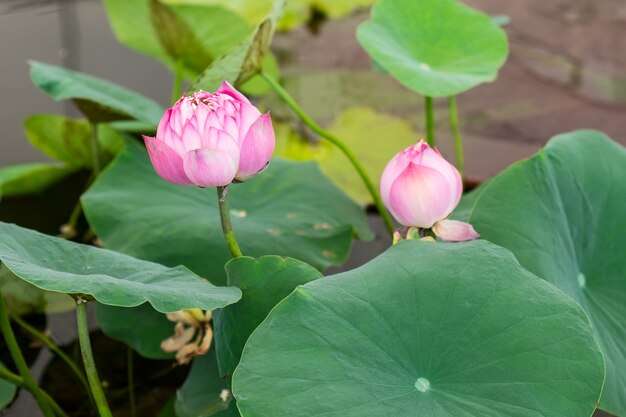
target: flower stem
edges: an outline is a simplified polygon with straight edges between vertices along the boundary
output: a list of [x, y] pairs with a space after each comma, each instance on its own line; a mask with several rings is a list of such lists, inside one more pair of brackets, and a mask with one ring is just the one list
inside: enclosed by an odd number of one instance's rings
[[436, 145], [434, 129], [434, 121], [433, 102], [433, 98], [426, 96], [425, 99], [425, 113], [426, 117], [427, 137], [427, 142], [432, 148]]
[[183, 70], [183, 65], [181, 60], [177, 60], [174, 64], [174, 79], [172, 88], [171, 103], [172, 104], [176, 103], [180, 97], [182, 92]]
[[353, 152], [342, 140], [330, 132], [324, 129], [314, 122], [280, 84], [268, 74], [261, 72], [260, 74], [276, 93], [309, 128], [333, 144], [347, 157], [354, 167], [368, 190], [379, 213], [383, 219], [390, 233], [393, 234], [394, 226], [392, 221], [383, 203], [379, 193], [366, 171]]
[[[20, 388], [25, 389], [30, 391], [29, 386], [28, 388], [23, 378], [3, 368], [0, 368], [0, 378]], [[41, 388], [37, 387], [41, 394], [48, 402], [57, 417], [68, 417], [67, 415], [50, 395], [45, 392]]]
[[87, 377], [100, 417], [112, 417], [112, 415], [102, 388], [95, 364], [90, 341], [87, 317], [87, 301], [78, 296], [76, 310], [77, 324], [80, 348]]
[[83, 373], [76, 363], [48, 337], [44, 334], [36, 329], [25, 321], [19, 316], [11, 314], [11, 319], [26, 331], [45, 345], [61, 359], [63, 360], [74, 373], [85, 388], [90, 397], [91, 393], [88, 382]]
[[456, 165], [462, 177], [464, 177], [464, 154], [462, 140], [459, 127], [458, 118], [458, 114], [456, 100], [456, 96], [449, 96], [449, 107], [450, 125], [453, 137], [456, 156]]
[[241, 250], [236, 240], [232, 227], [228, 203], [228, 186], [218, 186], [217, 188], [220, 216], [222, 228], [225, 240], [231, 253], [234, 258], [243, 256]]
[[7, 347], [26, 388], [32, 393], [38, 405], [45, 417], [53, 417], [55, 415], [49, 402], [37, 385], [22, 354], [10, 324], [8, 312], [1, 293], [0, 295], [0, 329], [5, 340]]

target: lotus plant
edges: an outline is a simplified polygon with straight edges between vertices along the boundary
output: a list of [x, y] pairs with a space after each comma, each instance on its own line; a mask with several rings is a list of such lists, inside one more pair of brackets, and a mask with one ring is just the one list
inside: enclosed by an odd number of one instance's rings
[[163, 116], [158, 126], [156, 137], [143, 136], [155, 171], [165, 180], [178, 185], [193, 185], [204, 187], [225, 186], [234, 181], [240, 182], [250, 178], [265, 169], [274, 150], [275, 138], [270, 113], [263, 114], [242, 94], [225, 81], [214, 94], [201, 90], [189, 95], [183, 95]]
[[447, 219], [461, 199], [463, 188], [462, 180], [458, 170], [443, 157], [436, 147], [432, 148], [422, 140], [395, 155], [385, 168], [381, 180], [381, 196], [386, 206], [399, 223], [406, 226], [432, 230], [436, 236], [443, 240], [450, 241], [463, 241], [475, 239], [479, 236], [470, 224]]

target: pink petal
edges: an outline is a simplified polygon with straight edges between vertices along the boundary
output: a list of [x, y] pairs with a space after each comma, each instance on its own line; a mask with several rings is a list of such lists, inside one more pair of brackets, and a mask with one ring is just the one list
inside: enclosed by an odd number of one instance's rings
[[221, 128], [222, 124], [220, 120], [219, 119], [217, 112], [214, 112], [214, 111], [209, 113], [205, 122], [204, 129], [205, 131], [209, 129], [210, 127]]
[[275, 145], [275, 135], [269, 112], [260, 117], [251, 127], [241, 145], [239, 167], [236, 178], [240, 180], [244, 180], [253, 176], [264, 169], [267, 165], [273, 153]]
[[162, 141], [154, 137], [143, 136], [152, 164], [155, 170], [160, 177], [169, 182], [179, 185], [191, 185], [192, 183], [185, 173], [181, 156], [170, 147]]
[[223, 127], [220, 129], [226, 132], [239, 143], [243, 140], [244, 136], [240, 136], [238, 127], [235, 118], [227, 115], [224, 120]]
[[168, 108], [160, 120], [157, 130], [157, 137], [161, 137], [165, 134], [166, 128], [168, 128], [169, 123], [170, 121], [172, 110], [171, 108]]
[[449, 220], [443, 220], [434, 224], [432, 229], [436, 236], [443, 240], [448, 241], [458, 242], [476, 239], [480, 237], [471, 224], [459, 221]]
[[237, 166], [239, 165], [240, 155], [240, 147], [236, 140], [226, 132], [212, 127], [202, 136], [200, 149], [210, 149], [223, 151], [228, 154]]
[[197, 126], [197, 120], [194, 115], [185, 125], [182, 132], [181, 137], [182, 143], [182, 147], [185, 153], [191, 150], [198, 149], [202, 147], [202, 136]]
[[228, 95], [238, 101], [250, 105], [250, 101], [241, 93], [232, 86], [228, 81], [224, 80], [221, 85], [216, 91], [216, 93], [220, 93]]
[[224, 186], [230, 184], [234, 178], [237, 170], [237, 165], [227, 152], [215, 149], [199, 149], [188, 152], [183, 161], [184, 170], [189, 179], [196, 185], [202, 187]]
[[240, 105], [240, 109], [237, 118], [239, 130], [239, 137], [242, 141], [246, 136], [254, 123], [256, 123], [261, 115], [260, 111], [257, 108], [250, 104], [243, 103]]
[[423, 151], [420, 163], [421, 165], [435, 169], [441, 173], [448, 181], [452, 190], [454, 191], [451, 195], [450, 210], [453, 210], [458, 204], [462, 196], [463, 186], [460, 174], [454, 165], [453, 165], [444, 158], [436, 147], [434, 149], [427, 146]]
[[238, 103], [236, 101], [232, 100], [224, 100], [223, 105], [223, 111], [224, 111], [230, 116], [234, 116], [237, 111], [237, 110], [234, 103]]
[[387, 207], [398, 221], [404, 225], [425, 228], [430, 228], [436, 222], [447, 217], [450, 213], [449, 205], [450, 199], [450, 188], [446, 178], [437, 171], [431, 168], [416, 165], [411, 163], [392, 184], [389, 194], [389, 203]]
[[408, 167], [411, 162], [409, 158], [407, 158], [403, 151], [394, 156], [384, 169], [380, 182], [380, 187], [381, 195], [384, 203], [388, 208], [390, 205], [390, 191], [393, 184], [402, 172]]
[[200, 132], [206, 123], [206, 121], [208, 117], [212, 112], [209, 108], [208, 106], [204, 105], [200, 104], [202, 105], [198, 105], [195, 109], [195, 113], [194, 114], [196, 122], [196, 127]]

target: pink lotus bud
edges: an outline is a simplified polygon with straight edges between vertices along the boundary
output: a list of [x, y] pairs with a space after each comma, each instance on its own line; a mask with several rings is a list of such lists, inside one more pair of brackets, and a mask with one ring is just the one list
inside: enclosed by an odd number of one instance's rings
[[239, 92], [225, 81], [215, 93], [199, 91], [189, 96], [184, 96], [164, 113], [158, 127], [156, 137], [143, 136], [155, 171], [165, 180], [180, 185], [196, 185], [201, 187], [222, 186], [228, 185], [234, 180], [243, 181], [262, 171], [267, 165], [274, 150], [275, 137], [269, 113], [263, 115]]
[[[381, 196], [386, 206], [397, 220], [403, 225], [429, 229], [447, 218], [459, 202], [462, 194], [462, 182], [460, 174], [455, 167], [445, 160], [436, 148], [432, 148], [423, 140], [399, 153], [391, 160], [384, 170], [381, 180]], [[466, 225], [470, 228], [461, 229], [454, 227], [454, 241], [474, 239], [478, 236], [470, 225]], [[447, 240], [445, 234], [438, 235], [436, 230], [449, 230], [443, 227], [433, 228], [434, 232], [441, 238]]]

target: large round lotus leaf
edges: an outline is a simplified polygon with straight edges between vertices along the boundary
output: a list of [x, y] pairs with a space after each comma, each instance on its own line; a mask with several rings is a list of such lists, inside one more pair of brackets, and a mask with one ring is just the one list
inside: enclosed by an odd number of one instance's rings
[[[90, 224], [107, 247], [134, 256], [168, 265], [184, 265], [218, 284], [225, 283], [224, 265], [230, 257], [221, 229], [215, 188], [204, 189], [171, 185], [157, 176], [145, 151], [137, 146], [128, 146], [81, 199]], [[348, 254], [354, 233], [366, 238], [371, 237], [364, 211], [329, 182], [312, 163], [301, 163], [273, 160], [266, 172], [242, 184], [229, 186], [229, 202], [234, 232], [245, 255], [256, 256], [271, 254], [287, 256], [302, 260], [320, 269], [343, 263]]]
[[581, 305], [589, 316], [607, 363], [607, 376], [600, 407], [614, 414], [626, 416], [626, 205], [626, 150], [603, 134], [595, 131], [576, 131], [553, 138], [545, 148], [532, 158], [515, 164], [485, 185], [463, 212], [482, 237], [511, 250], [525, 268], [557, 286]]
[[167, 312], [193, 308], [212, 309], [222, 307], [238, 301], [242, 295], [238, 288], [216, 287], [184, 267], [168, 268], [158, 264], [140, 260], [115, 252], [90, 246], [79, 244], [9, 224], [0, 222], [0, 261], [18, 277], [44, 290], [72, 294], [86, 294], [105, 304], [124, 307], [132, 307], [148, 302], [158, 311]]
[[508, 49], [506, 36], [502, 29], [487, 16], [466, 6], [455, 0], [380, 0], [372, 9], [371, 19], [360, 26], [357, 33], [358, 40], [373, 59], [407, 87], [425, 96], [450, 96], [458, 94], [482, 83], [492, 81], [496, 78], [498, 70], [506, 60]]
[[509, 251], [485, 241], [453, 244], [406, 241], [395, 246], [363, 267], [301, 286], [277, 306], [250, 337], [233, 377], [233, 391], [243, 417], [310, 416], [343, 417], [421, 417], [590, 417], [600, 395], [604, 374], [604, 364], [585, 314], [578, 305], [552, 285], [536, 277], [520, 266]]

